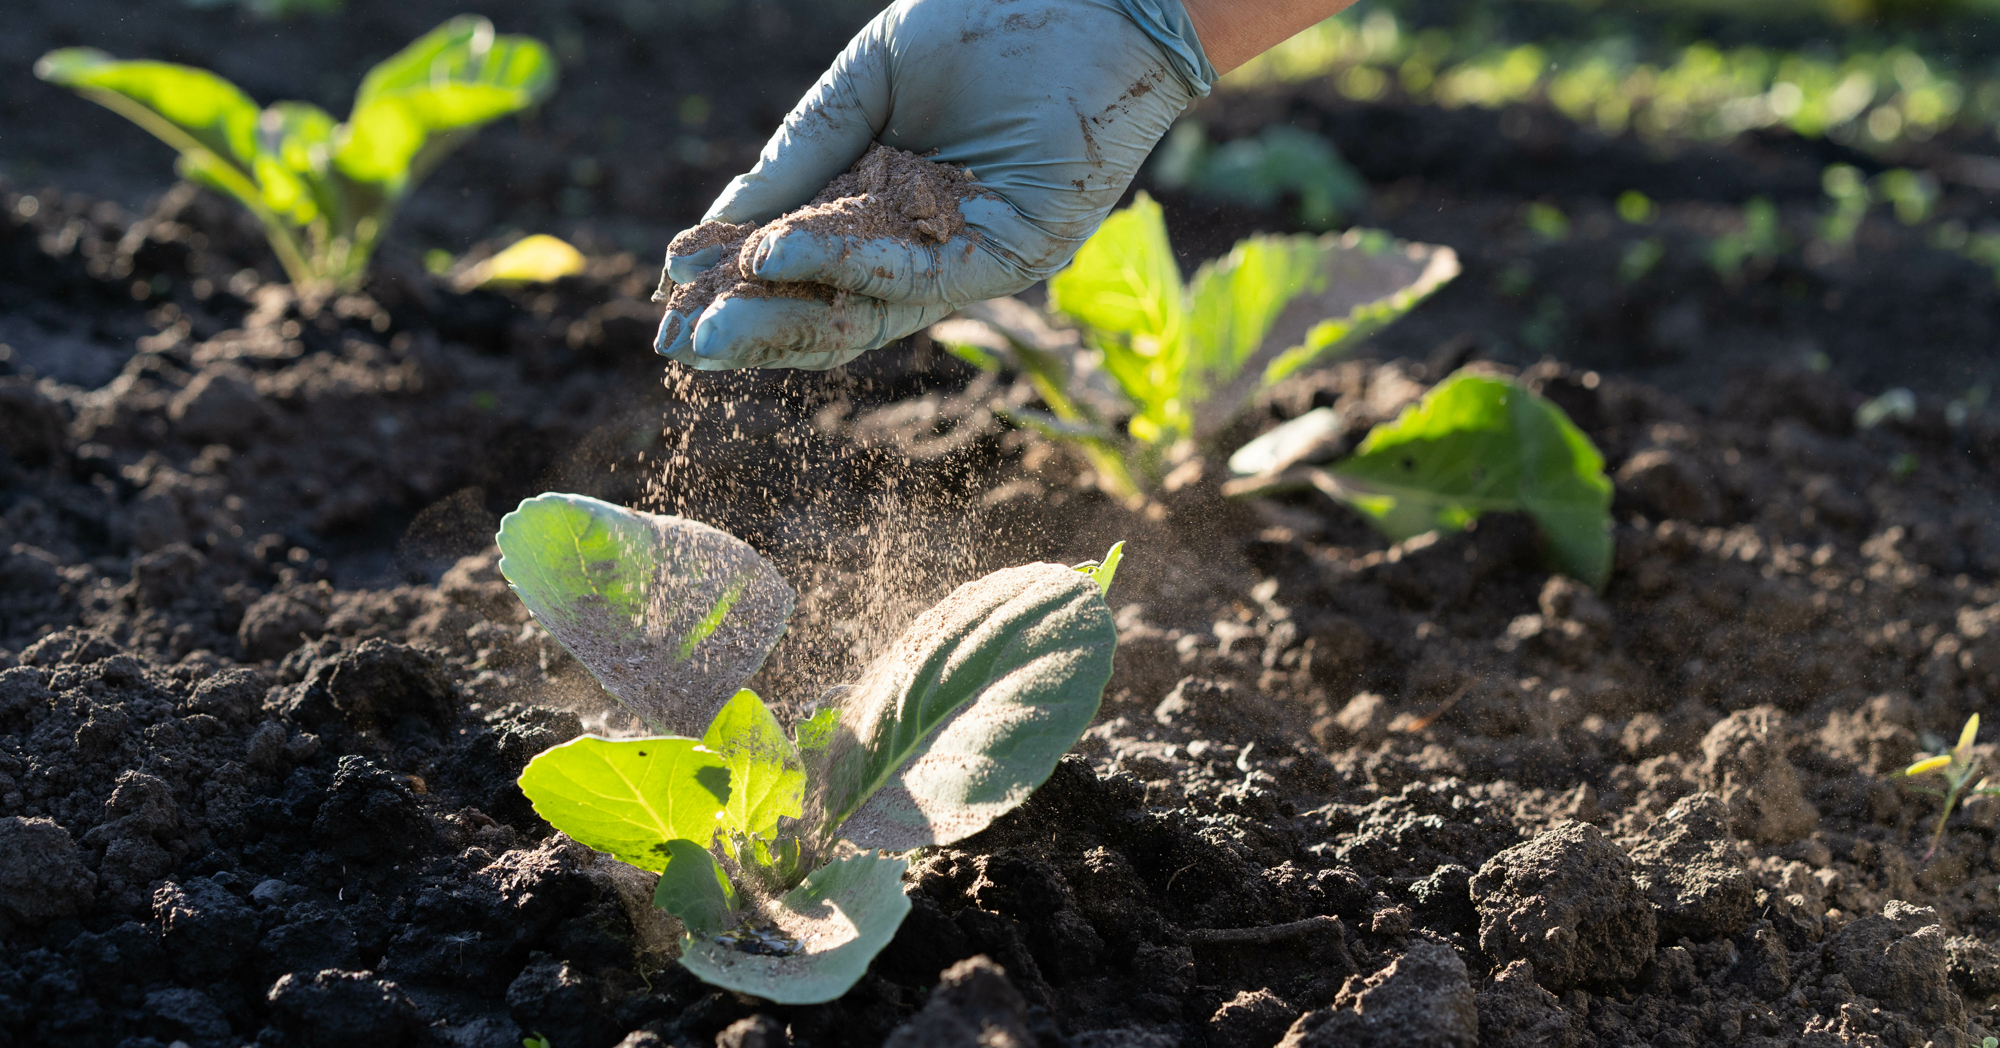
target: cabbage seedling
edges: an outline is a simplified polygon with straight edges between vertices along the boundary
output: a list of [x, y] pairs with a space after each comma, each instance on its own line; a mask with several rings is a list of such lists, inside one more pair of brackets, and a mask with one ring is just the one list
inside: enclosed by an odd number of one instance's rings
[[1504, 378], [1460, 371], [1445, 379], [1395, 419], [1375, 426], [1351, 456], [1326, 468], [1296, 465], [1329, 446], [1340, 425], [1331, 408], [1309, 412], [1243, 446], [1229, 462], [1241, 477], [1224, 488], [1231, 495], [1265, 494], [1288, 489], [1316, 488], [1349, 505], [1394, 542], [1439, 529], [1460, 531], [1486, 511], [1523, 511], [1537, 522], [1557, 568], [1601, 590], [1609, 578], [1613, 551], [1610, 510], [1613, 486], [1603, 472], [1603, 455], [1558, 406]]
[[[1113, 213], [1048, 286], [1051, 309], [1079, 325], [1088, 355], [1044, 337], [1046, 324], [1008, 320], [1025, 309], [1004, 299], [933, 327], [931, 335], [958, 355], [989, 370], [1010, 363], [1028, 377], [1051, 411], [1010, 413], [1048, 438], [1081, 447], [1107, 491], [1128, 497], [1156, 484], [1166, 473], [1169, 449], [1186, 438], [1211, 436], [1221, 430], [1257, 391], [1386, 327], [1459, 273], [1452, 249], [1399, 242], [1379, 232], [1352, 230], [1338, 236], [1257, 236], [1238, 242], [1227, 256], [1205, 263], [1184, 286], [1157, 202], [1141, 193], [1132, 206]], [[1107, 376], [1116, 391], [1093, 398], [1089, 385]], [[1122, 417], [1126, 422], [1122, 436], [1109, 427]]]
[[627, 708], [658, 733], [644, 738], [581, 737], [535, 756], [519, 778], [522, 790], [547, 822], [591, 848], [660, 875], [653, 901], [683, 923], [680, 963], [708, 983], [782, 1003], [822, 1003], [847, 991], [891, 938], [911, 906], [899, 885], [907, 861], [885, 854], [961, 840], [1025, 801], [1094, 718], [1111, 670], [1117, 635], [1105, 599], [1122, 551], [1115, 545], [1102, 563], [1018, 565], [963, 585], [913, 623], [842, 698], [786, 730], [756, 694], [740, 687], [774, 646], [794, 605], [793, 589], [751, 547], [722, 531], [686, 519], [637, 512], [578, 495], [546, 494], [526, 501], [501, 522], [501, 572], [537, 619]]
[[256, 215], [289, 279], [301, 288], [323, 286], [344, 289], [358, 285], [373, 251], [410, 189], [478, 126], [538, 103], [554, 89], [557, 67], [545, 45], [529, 37], [497, 35], [487, 18], [469, 15], [453, 18], [373, 68], [365, 75], [345, 123], [308, 102], [282, 101], [261, 109], [234, 84], [206, 70], [157, 61], [121, 61], [91, 47], [52, 50], [36, 63], [37, 77], [71, 89], [119, 113], [178, 150], [181, 175], [235, 198]]
[[1930, 845], [1923, 858], [1927, 860], [1934, 856], [1940, 846], [1948, 818], [1962, 801], [2000, 795], [2000, 788], [1985, 777], [1973, 784], [1981, 760], [1972, 750], [1979, 728], [1980, 716], [1975, 712], [1966, 720], [1956, 745], [1944, 753], [1925, 757], [1913, 763], [1901, 773], [1906, 778], [1935, 775], [1943, 780], [1946, 786], [1944, 790], [1923, 786], [1911, 786], [1917, 791], [1941, 799], [1941, 809], [1933, 831]]

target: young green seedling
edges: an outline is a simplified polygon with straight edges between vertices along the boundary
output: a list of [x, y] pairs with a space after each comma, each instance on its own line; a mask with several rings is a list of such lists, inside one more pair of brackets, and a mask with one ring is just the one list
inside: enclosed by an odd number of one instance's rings
[[366, 73], [345, 123], [308, 102], [278, 102], [262, 110], [234, 84], [206, 70], [157, 61], [120, 61], [92, 48], [67, 48], [48, 53], [35, 64], [37, 77], [72, 89], [129, 119], [176, 149], [182, 176], [234, 197], [256, 215], [290, 281], [301, 287], [351, 288], [359, 283], [374, 249], [411, 188], [478, 126], [541, 102], [555, 87], [556, 63], [544, 44], [527, 37], [497, 35], [488, 19], [466, 14], [449, 20]]
[[1932, 834], [1930, 846], [1923, 857], [1927, 860], [1934, 856], [1941, 844], [1948, 819], [1961, 802], [1980, 797], [2000, 796], [2000, 788], [1984, 777], [1973, 785], [1973, 778], [1978, 772], [1980, 758], [1972, 752], [1979, 726], [1980, 716], [1974, 712], [1965, 723], [1956, 745], [1946, 752], [1918, 760], [1904, 770], [1901, 775], [1906, 778], [1935, 775], [1944, 781], [1946, 788], [1941, 790], [1925, 786], [1910, 786], [1917, 791], [1941, 799], [1941, 809]]
[[1093, 719], [1110, 672], [1117, 636], [1105, 598], [1123, 549], [1075, 568], [1039, 563], [1006, 569], [962, 586], [915, 621], [833, 708], [820, 710], [786, 730], [756, 694], [742, 687], [777, 641], [794, 602], [785, 580], [742, 541], [694, 521], [633, 511], [582, 496], [548, 494], [526, 501], [501, 522], [501, 572], [534, 615], [623, 705], [659, 733], [635, 740], [583, 736], [537, 755], [519, 777], [522, 790], [547, 822], [589, 847], [659, 875], [654, 902], [682, 922], [681, 964], [709, 983], [781, 1003], [818, 1003], [844, 994], [893, 935], [911, 906], [900, 887], [907, 861], [884, 854], [961, 840], [1026, 800]]
[[1256, 439], [1230, 459], [1231, 468], [1242, 476], [1224, 491], [1239, 496], [1315, 487], [1354, 509], [1391, 540], [1400, 541], [1434, 530], [1461, 530], [1487, 511], [1525, 512], [1538, 523], [1555, 567], [1602, 590], [1612, 568], [1611, 481], [1603, 475], [1603, 456], [1558, 406], [1504, 378], [1458, 371], [1393, 420], [1375, 426], [1351, 456], [1328, 467], [1298, 466], [1315, 446], [1324, 448], [1340, 427], [1330, 408], [1308, 413]]
[[[1256, 236], [1237, 243], [1228, 255], [1204, 264], [1184, 286], [1158, 204], [1142, 192], [1132, 206], [1113, 213], [1049, 285], [1050, 307], [1080, 327], [1089, 356], [1043, 344], [1041, 318], [1012, 321], [1005, 310], [971, 309], [931, 333], [957, 355], [989, 370], [1009, 363], [1031, 380], [1050, 412], [1011, 411], [1009, 415], [1047, 438], [1080, 447], [1108, 492], [1132, 496], [1164, 479], [1172, 447], [1186, 439], [1214, 436], [1262, 388], [1393, 323], [1460, 271], [1450, 248], [1403, 243], [1378, 232], [1352, 230], [1340, 236]], [[1110, 404], [1086, 394], [1096, 368], [1116, 386]], [[1125, 420], [1123, 435], [1111, 424]]]

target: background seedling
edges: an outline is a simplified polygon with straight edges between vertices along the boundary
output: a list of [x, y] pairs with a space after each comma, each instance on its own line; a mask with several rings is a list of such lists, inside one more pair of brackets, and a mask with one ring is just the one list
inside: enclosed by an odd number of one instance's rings
[[1924, 858], [1928, 860], [1935, 855], [1941, 843], [1948, 819], [1959, 804], [1976, 798], [2000, 795], [2000, 788], [1984, 777], [1973, 785], [1973, 778], [1978, 773], [1980, 758], [1972, 752], [1981, 719], [1976, 712], [1966, 720], [1956, 744], [1947, 752], [1917, 760], [1904, 770], [1901, 775], [1907, 779], [1935, 775], [1943, 780], [1946, 789], [1912, 785], [1911, 789], [1940, 799], [1940, 811]]
[[1175, 125], [1158, 152], [1151, 169], [1154, 182], [1164, 190], [1185, 189], [1198, 197], [1268, 209], [1287, 196], [1297, 199], [1297, 220], [1308, 229], [1327, 230], [1368, 201], [1368, 186], [1340, 156], [1333, 143], [1325, 137], [1285, 125], [1270, 125], [1254, 138], [1240, 138], [1219, 146], [1211, 145], [1200, 121], [1184, 120]]
[[68, 48], [47, 53], [34, 67], [38, 77], [71, 89], [123, 115], [179, 151], [178, 169], [184, 177], [230, 195], [255, 214], [289, 279], [300, 287], [350, 288], [359, 284], [370, 257], [409, 191], [477, 126], [536, 104], [554, 89], [557, 68], [545, 45], [529, 37], [497, 35], [488, 19], [470, 15], [453, 18], [367, 72], [345, 123], [308, 102], [278, 102], [262, 110], [233, 83], [204, 70], [157, 61], [120, 61], [92, 48]]
[[709, 983], [783, 1003], [818, 1003], [844, 994], [893, 936], [910, 906], [899, 884], [907, 862], [879, 854], [959, 841], [1025, 801], [1091, 722], [1110, 674], [1117, 636], [1105, 598], [1123, 547], [1084, 565], [1031, 564], [999, 571], [963, 586], [919, 617], [833, 709], [820, 710], [786, 730], [755, 693], [741, 687], [776, 642], [792, 607], [792, 589], [749, 546], [723, 532], [685, 519], [636, 512], [582, 496], [549, 494], [528, 500], [502, 521], [500, 570], [537, 618], [623, 705], [662, 733], [638, 739], [577, 738], [534, 757], [519, 784], [543, 819], [589, 847], [659, 875], [654, 902], [682, 922], [681, 964]]
[[1338, 236], [1258, 236], [1239, 241], [1227, 256], [1207, 262], [1183, 285], [1158, 204], [1142, 193], [1130, 207], [1113, 213], [1049, 286], [1051, 310], [1080, 329], [1080, 344], [1013, 299], [984, 304], [933, 328], [932, 336], [963, 358], [988, 369], [1012, 366], [1030, 379], [1049, 412], [1013, 411], [1011, 416], [1048, 438], [1080, 448], [1097, 472], [1100, 485], [1119, 496], [1134, 496], [1160, 482], [1176, 444], [1220, 432], [1257, 390], [1355, 343], [1399, 318], [1459, 272], [1456, 256], [1449, 248], [1404, 243], [1377, 232], [1353, 230]]
[[1763, 197], [1754, 197], [1744, 205], [1741, 228], [1714, 239], [1709, 248], [1709, 260], [1712, 267], [1724, 280], [1733, 284], [1742, 280], [1747, 263], [1755, 262], [1759, 267], [1768, 267], [1785, 251], [1786, 240], [1775, 205]]
[[1290, 489], [1314, 487], [1352, 507], [1391, 540], [1399, 541], [1434, 530], [1461, 530], [1487, 511], [1525, 512], [1536, 521], [1548, 544], [1550, 559], [1559, 569], [1602, 590], [1612, 565], [1610, 504], [1613, 490], [1596, 447], [1555, 404], [1502, 377], [1461, 372], [1448, 377], [1395, 419], [1375, 426], [1352, 456], [1327, 468], [1295, 466], [1309, 457], [1307, 451], [1279, 452], [1277, 448], [1308, 445], [1308, 434], [1335, 424], [1312, 412], [1262, 436], [1230, 459], [1239, 479], [1224, 490], [1235, 495], [1267, 494]]

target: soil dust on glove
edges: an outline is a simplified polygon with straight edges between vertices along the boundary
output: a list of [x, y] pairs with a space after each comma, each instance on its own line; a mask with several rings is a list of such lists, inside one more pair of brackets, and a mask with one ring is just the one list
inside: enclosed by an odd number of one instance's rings
[[838, 301], [839, 289], [812, 282], [767, 282], [749, 275], [750, 258], [764, 238], [799, 230], [863, 239], [896, 239], [912, 245], [941, 245], [966, 230], [957, 202], [983, 195], [973, 174], [967, 169], [932, 161], [916, 154], [876, 144], [847, 172], [836, 178], [808, 204], [765, 224], [705, 222], [674, 237], [669, 253], [683, 256], [718, 244], [725, 248], [723, 258], [690, 283], [664, 286], [654, 299], [685, 316], [698, 317], [714, 300], [730, 297], [750, 298], [789, 297]]

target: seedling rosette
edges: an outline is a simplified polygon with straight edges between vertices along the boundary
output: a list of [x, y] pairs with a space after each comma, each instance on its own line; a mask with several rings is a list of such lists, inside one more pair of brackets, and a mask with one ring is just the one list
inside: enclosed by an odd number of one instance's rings
[[366, 73], [344, 123], [309, 102], [283, 101], [262, 109], [237, 86], [207, 70], [158, 61], [121, 61], [90, 47], [50, 51], [35, 64], [36, 76], [77, 92], [131, 120], [178, 151], [182, 176], [234, 197], [257, 217], [290, 281], [302, 287], [327, 286], [345, 290], [359, 283], [375, 247], [411, 188], [478, 126], [541, 102], [555, 87], [556, 63], [545, 46], [531, 37], [498, 35], [486, 18], [463, 14], [424, 35]]
[[1034, 311], [1011, 298], [976, 304], [930, 329], [932, 337], [956, 355], [989, 371], [1008, 366], [1027, 377], [1049, 411], [1007, 410], [1008, 417], [1054, 441], [1076, 446], [1091, 463], [1101, 488], [1128, 498], [1159, 485], [1169, 466], [1169, 453], [1184, 440], [1213, 438], [1265, 387], [1353, 346], [1402, 317], [1458, 274], [1460, 264], [1451, 248], [1402, 242], [1377, 231], [1355, 229], [1339, 235], [1259, 235], [1238, 242], [1227, 255], [1205, 263], [1183, 284], [1159, 205], [1142, 192], [1131, 206], [1112, 213], [1049, 285], [1049, 309], [1076, 326], [1076, 335], [1058, 331]]
[[520, 786], [543, 819], [581, 843], [659, 875], [654, 902], [682, 922], [681, 963], [706, 982], [782, 1004], [818, 1003], [838, 997], [858, 980], [910, 910], [899, 883], [907, 861], [890, 853], [962, 840], [1026, 800], [1094, 718], [1111, 669], [1117, 636], [1105, 598], [1122, 549], [1078, 568], [1042, 563], [1008, 568], [962, 586], [916, 620], [841, 701], [796, 723], [789, 734], [756, 693], [742, 688], [782, 634], [795, 597], [782, 576], [741, 540], [692, 520], [637, 512], [583, 496], [550, 494], [527, 500], [501, 522], [501, 572], [536, 617], [618, 701], [660, 734], [635, 739], [579, 738], [537, 755], [520, 777]]
[[1262, 435], [1233, 454], [1228, 464], [1237, 477], [1224, 491], [1239, 496], [1313, 487], [1348, 505], [1393, 542], [1436, 530], [1460, 531], [1486, 512], [1523, 512], [1534, 520], [1542, 533], [1551, 563], [1558, 569], [1602, 591], [1614, 563], [1610, 508], [1613, 492], [1600, 451], [1557, 405], [1504, 377], [1461, 371], [1446, 378], [1397, 417], [1374, 427], [1351, 456], [1324, 468], [1302, 464], [1331, 445], [1343, 426], [1333, 408], [1315, 409]]

